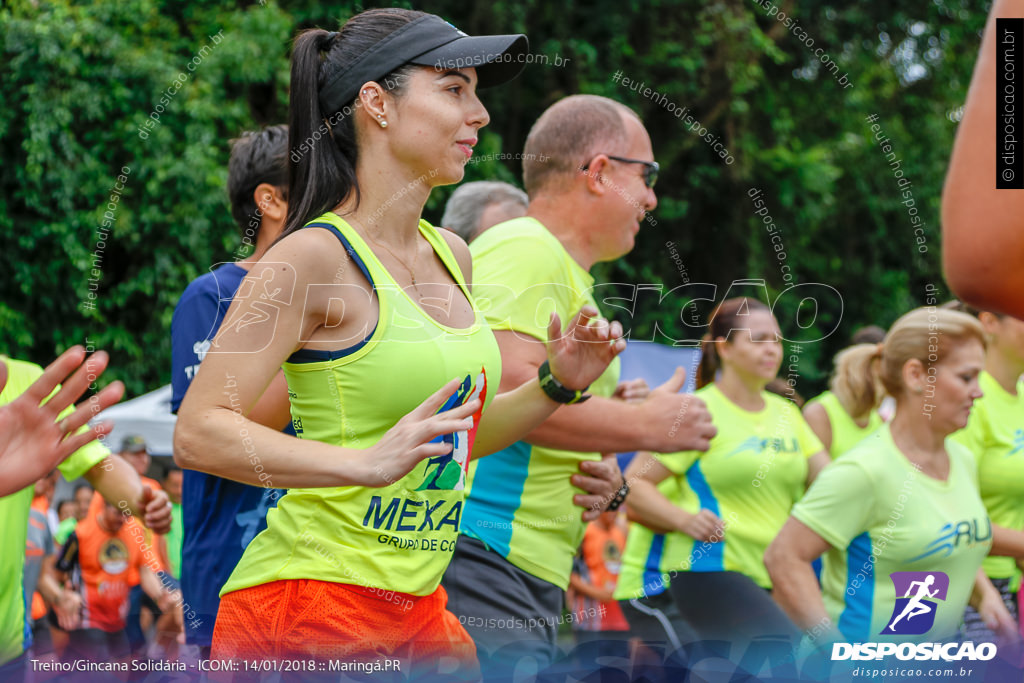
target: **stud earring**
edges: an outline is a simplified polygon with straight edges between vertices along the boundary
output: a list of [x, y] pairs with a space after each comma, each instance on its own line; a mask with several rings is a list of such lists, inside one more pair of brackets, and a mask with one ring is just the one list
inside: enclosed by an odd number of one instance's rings
[[386, 120], [383, 120], [379, 121], [379, 123], [382, 128], [386, 128], [388, 125], [388, 124]]

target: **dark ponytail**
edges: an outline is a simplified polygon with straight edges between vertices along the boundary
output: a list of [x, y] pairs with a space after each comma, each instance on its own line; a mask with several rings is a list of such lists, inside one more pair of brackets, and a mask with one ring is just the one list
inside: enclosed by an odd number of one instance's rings
[[716, 373], [720, 366], [720, 362], [715, 349], [715, 343], [712, 338], [709, 331], [702, 337], [701, 344], [701, 355], [696, 384], [697, 390], [713, 382]]
[[739, 319], [755, 311], [762, 310], [771, 312], [770, 308], [761, 301], [748, 297], [738, 297], [723, 301], [714, 311], [708, 321], [708, 332], [702, 337], [701, 356], [697, 379], [697, 389], [713, 382], [721, 364], [717, 351], [716, 340], [722, 338], [728, 341], [734, 330], [747, 329]]
[[[417, 11], [389, 8], [369, 10], [352, 17], [339, 32], [311, 29], [301, 32], [294, 41], [291, 65], [289, 108], [289, 204], [286, 222], [281, 238], [285, 237], [353, 195], [358, 204], [359, 189], [355, 171], [358, 155], [354, 122], [357, 98], [338, 111], [323, 112], [320, 105], [320, 88], [340, 70], [389, 34], [426, 13]], [[407, 77], [415, 67], [407, 65], [378, 79], [382, 89], [401, 95]]]

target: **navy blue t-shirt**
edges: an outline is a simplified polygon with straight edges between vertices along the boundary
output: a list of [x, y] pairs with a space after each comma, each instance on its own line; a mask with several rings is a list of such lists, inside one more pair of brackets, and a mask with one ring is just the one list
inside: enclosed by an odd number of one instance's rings
[[[248, 485], [192, 470], [184, 470], [182, 494], [183, 539], [182, 544], [181, 579], [185, 613], [185, 629], [188, 644], [210, 647], [219, 601], [219, 593], [251, 540], [266, 527], [266, 515], [269, 508], [274, 507], [285, 491]], [[234, 263], [228, 263], [195, 279], [185, 290], [174, 311], [171, 328], [172, 344], [172, 411], [177, 411], [247, 271]], [[290, 424], [284, 431], [294, 434]]]

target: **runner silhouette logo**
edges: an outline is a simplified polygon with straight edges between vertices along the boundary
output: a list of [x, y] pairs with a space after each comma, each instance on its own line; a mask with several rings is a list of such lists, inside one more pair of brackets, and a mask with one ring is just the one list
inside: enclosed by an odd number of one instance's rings
[[894, 582], [896, 598], [892, 614], [887, 626], [883, 629], [882, 634], [921, 635], [930, 630], [934, 624], [938, 603], [946, 600], [949, 584], [949, 578], [944, 572], [895, 572], [890, 574], [890, 579]]

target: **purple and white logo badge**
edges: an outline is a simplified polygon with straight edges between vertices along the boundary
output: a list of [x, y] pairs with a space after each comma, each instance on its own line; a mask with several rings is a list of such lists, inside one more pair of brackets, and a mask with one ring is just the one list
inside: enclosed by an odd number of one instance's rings
[[890, 579], [894, 582], [896, 598], [892, 614], [887, 626], [883, 630], [881, 634], [922, 635], [933, 627], [939, 600], [945, 602], [949, 586], [949, 578], [944, 572], [895, 572], [890, 574]]

